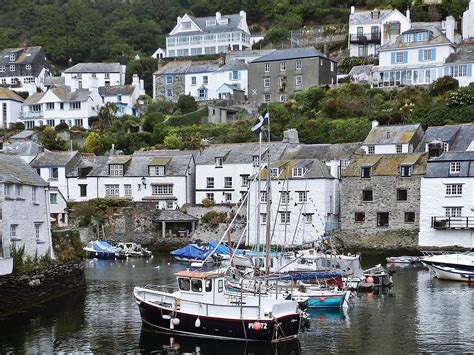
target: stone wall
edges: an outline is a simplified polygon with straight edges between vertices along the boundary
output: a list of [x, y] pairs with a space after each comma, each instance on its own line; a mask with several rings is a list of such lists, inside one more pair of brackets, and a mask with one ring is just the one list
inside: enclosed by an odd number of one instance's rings
[[[154, 88], [155, 90], [154, 94], [154, 98], [167, 99], [177, 103], [179, 96], [187, 94], [185, 91], [185, 79], [184, 74], [174, 74], [173, 77], [173, 84], [166, 84], [166, 75], [154, 75], [155, 84]], [[166, 91], [167, 87], [173, 89], [173, 97], [166, 97]]]
[[19, 275], [13, 274], [0, 277], [0, 315], [4, 315], [8, 313], [14, 313], [20, 309], [27, 308], [73, 291], [87, 287], [84, 272], [84, 266], [81, 262], [74, 264], [54, 264], [47, 269]]
[[370, 249], [374, 251], [418, 250], [418, 231], [416, 230], [411, 231], [407, 230], [393, 230], [391, 231], [380, 231], [372, 233], [352, 233], [341, 231], [334, 234], [334, 239], [341, 248], [345, 250], [357, 251]]

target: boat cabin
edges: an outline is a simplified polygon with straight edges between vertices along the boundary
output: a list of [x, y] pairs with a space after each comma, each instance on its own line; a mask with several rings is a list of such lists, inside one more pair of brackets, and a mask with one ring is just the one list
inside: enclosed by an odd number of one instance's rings
[[181, 298], [184, 299], [206, 303], [215, 303], [224, 302], [225, 287], [224, 278], [224, 274], [216, 271], [208, 272], [184, 270], [176, 273], [177, 283]]

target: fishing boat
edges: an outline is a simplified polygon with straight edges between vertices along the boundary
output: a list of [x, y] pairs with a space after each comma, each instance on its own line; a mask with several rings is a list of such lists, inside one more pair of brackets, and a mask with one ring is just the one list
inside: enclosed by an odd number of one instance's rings
[[225, 289], [225, 280], [224, 273], [219, 270], [210, 272], [192, 271], [185, 270], [176, 273], [178, 290], [174, 291], [157, 286], [134, 287], [134, 294], [143, 322], [148, 325], [164, 331], [186, 335], [224, 339], [273, 342], [293, 338], [298, 335], [303, 313], [299, 310], [297, 301], [290, 300], [272, 299], [259, 294], [237, 293], [228, 293]]
[[391, 274], [385, 270], [381, 263], [371, 268], [363, 271], [367, 283], [371, 284], [375, 287], [393, 286], [393, 282]]
[[119, 256], [117, 249], [110, 244], [104, 241], [98, 240], [90, 241], [83, 249], [86, 253], [89, 258], [105, 259], [110, 260], [116, 260]]
[[114, 245], [114, 246], [117, 250], [121, 256], [130, 257], [150, 257], [152, 256], [152, 252], [147, 249], [148, 248], [143, 247], [139, 244], [132, 242], [119, 242]]
[[431, 268], [437, 278], [441, 280], [460, 281], [470, 282], [474, 282], [474, 271], [469, 271], [457, 269], [453, 267], [442, 266], [438, 265], [431, 265]]
[[[176, 260], [181, 261], [187, 262], [202, 261], [207, 259], [211, 255], [215, 258], [221, 260], [230, 258], [231, 250], [229, 247], [218, 242], [210, 242], [204, 246], [200, 246], [196, 244], [189, 244], [181, 248], [171, 251], [170, 253]], [[241, 252], [237, 250], [235, 254], [240, 256]]]
[[396, 256], [392, 257], [387, 257], [386, 259], [387, 263], [406, 264], [412, 264], [416, 263], [420, 261], [420, 258], [415, 256]]

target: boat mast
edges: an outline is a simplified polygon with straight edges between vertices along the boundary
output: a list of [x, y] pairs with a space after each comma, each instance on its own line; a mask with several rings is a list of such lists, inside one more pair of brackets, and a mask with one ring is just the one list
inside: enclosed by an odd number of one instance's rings
[[267, 165], [267, 177], [266, 194], [267, 198], [266, 207], [266, 247], [265, 254], [266, 252], [265, 265], [265, 274], [269, 274], [270, 260], [270, 231], [271, 209], [271, 188], [270, 159], [271, 161], [270, 154], [271, 143], [270, 124], [270, 116], [268, 110], [268, 127], [267, 131], [268, 139]]
[[261, 181], [260, 176], [261, 168], [262, 154], [261, 150], [262, 142], [262, 137], [263, 127], [259, 133], [259, 158], [257, 166], [257, 185], [255, 202], [256, 206], [255, 208], [257, 236], [256, 244], [257, 246], [256, 257], [257, 263], [256, 267], [258, 271], [260, 267], [260, 212], [261, 190]]

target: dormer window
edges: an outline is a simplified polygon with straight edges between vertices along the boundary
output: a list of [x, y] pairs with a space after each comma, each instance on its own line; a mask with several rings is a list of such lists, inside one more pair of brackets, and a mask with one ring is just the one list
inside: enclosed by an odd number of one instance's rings
[[224, 18], [224, 19], [219, 20], [219, 25], [227, 25], [229, 22], [228, 18]]
[[450, 174], [459, 174], [461, 169], [461, 163], [459, 162], [451, 162], [450, 165]]
[[375, 154], [375, 146], [371, 145], [372, 146], [368, 146], [368, 154]]
[[16, 55], [14, 54], [10, 54], [9, 57], [9, 61], [11, 62], [15, 62], [16, 58]]
[[186, 21], [182, 23], [182, 29], [186, 30], [191, 29], [191, 23], [190, 21]]
[[279, 168], [271, 168], [270, 172], [270, 176], [273, 177], [278, 177], [280, 174]]
[[416, 41], [428, 41], [429, 39], [429, 32], [425, 31], [417, 33], [416, 34]]
[[216, 157], [215, 160], [215, 167], [220, 168], [223, 166], [223, 159], [224, 161], [223, 157]]
[[448, 151], [449, 147], [448, 143], [437, 140], [427, 144], [426, 151], [427, 149], [429, 158], [438, 157], [444, 152]]
[[409, 43], [414, 41], [413, 36], [413, 34], [409, 33], [411, 34], [407, 34], [403, 35], [402, 40], [405, 43]]
[[375, 10], [371, 11], [371, 18], [374, 19], [378, 19], [380, 16], [380, 11], [378, 10]]
[[212, 20], [206, 20], [206, 26], [215, 26], [216, 24], [216, 20], [214, 19], [210, 19]]
[[32, 68], [31, 64], [27, 64], [26, 66], [26, 70], [31, 70]]
[[163, 165], [160, 165], [156, 166], [149, 166], [149, 175], [152, 176], [164, 176], [165, 174], [165, 166]]
[[292, 177], [303, 177], [306, 172], [306, 169], [302, 167], [292, 168]]
[[361, 167], [361, 178], [371, 178], [371, 167]]
[[109, 167], [109, 175], [112, 176], [123, 176], [124, 174], [124, 169], [123, 164], [110, 164]]
[[412, 173], [412, 165], [401, 165], [400, 168], [400, 176], [403, 177], [411, 177]]

